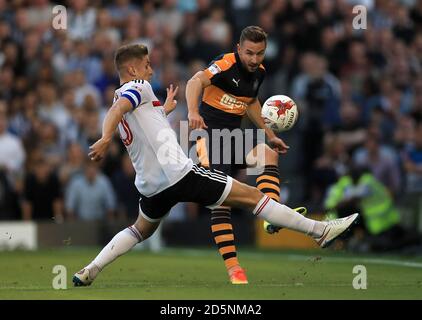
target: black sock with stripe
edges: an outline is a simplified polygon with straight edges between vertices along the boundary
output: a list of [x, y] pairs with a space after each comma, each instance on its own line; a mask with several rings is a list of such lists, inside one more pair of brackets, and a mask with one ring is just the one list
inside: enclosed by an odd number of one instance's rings
[[219, 251], [224, 261], [226, 267], [228, 271], [232, 268], [239, 265], [236, 249], [234, 242], [234, 238], [233, 229], [231, 222], [231, 208], [220, 208], [222, 207], [212, 210], [211, 215], [211, 219], [212, 223], [211, 228], [214, 239], [219, 249]]
[[258, 189], [265, 194], [275, 201], [280, 203], [280, 184], [279, 171], [278, 166], [272, 165], [266, 165], [263, 172], [256, 180], [256, 184]]

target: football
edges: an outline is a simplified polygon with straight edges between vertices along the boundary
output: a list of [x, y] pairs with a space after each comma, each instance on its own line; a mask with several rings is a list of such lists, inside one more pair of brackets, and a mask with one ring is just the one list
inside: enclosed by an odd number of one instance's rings
[[283, 95], [276, 95], [267, 99], [263, 105], [262, 108], [261, 114], [267, 127], [271, 128], [274, 132], [280, 132], [290, 130], [294, 126], [297, 121], [298, 117], [298, 109], [296, 104], [290, 97]]

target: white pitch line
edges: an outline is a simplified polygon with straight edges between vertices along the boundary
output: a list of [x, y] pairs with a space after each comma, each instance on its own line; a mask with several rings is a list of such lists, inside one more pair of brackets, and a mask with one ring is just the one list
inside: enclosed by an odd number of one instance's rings
[[[351, 262], [356, 263], [377, 264], [386, 265], [399, 266], [415, 268], [422, 268], [422, 263], [407, 261], [394, 260], [390, 259], [371, 258], [361, 257], [363, 258], [351, 257], [327, 257], [321, 256], [321, 261], [325, 261], [337, 263]], [[286, 259], [290, 260], [305, 261], [313, 258], [312, 256], [292, 255], [286, 255]]]
[[[294, 254], [286, 254], [280, 253], [280, 257], [285, 258], [288, 260], [297, 261], [311, 261], [317, 256], [321, 257], [320, 262], [324, 262], [343, 263], [348, 262], [352, 263], [373, 264], [386, 265], [406, 267], [415, 268], [422, 268], [422, 263], [409, 261], [404, 261], [389, 259], [374, 258], [362, 257], [333, 257], [321, 256], [317, 255], [313, 256]], [[200, 256], [209, 255], [209, 252], [197, 249], [178, 249], [176, 250], [185, 254], [193, 256]], [[252, 257], [259, 258], [263, 258], [269, 255], [262, 253], [256, 253], [246, 252], [241, 255]]]

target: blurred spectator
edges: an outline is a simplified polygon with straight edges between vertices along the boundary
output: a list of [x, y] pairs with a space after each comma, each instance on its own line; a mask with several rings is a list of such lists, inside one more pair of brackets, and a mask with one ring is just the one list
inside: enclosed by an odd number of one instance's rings
[[113, 25], [117, 27], [124, 27], [127, 17], [133, 12], [138, 10], [138, 7], [130, 1], [128, 0], [116, 0], [113, 5], [112, 5], [108, 8], [108, 12], [111, 18]]
[[359, 107], [351, 101], [343, 101], [341, 105], [340, 112], [340, 124], [332, 128], [332, 132], [337, 135], [343, 145], [348, 153], [352, 154], [356, 148], [364, 142], [366, 138], [367, 131], [361, 119], [361, 115]]
[[64, 155], [64, 146], [61, 141], [59, 135], [59, 131], [57, 127], [52, 123], [48, 121], [41, 121], [40, 125], [37, 131], [37, 147], [42, 153], [48, 163], [56, 169], [62, 162]]
[[[413, 88], [414, 91], [413, 96], [413, 103], [411, 111], [409, 115], [413, 117], [416, 121], [422, 121], [422, 76], [420, 76], [415, 80]], [[421, 57], [421, 62], [422, 60], [422, 55]]]
[[53, 83], [41, 83], [38, 87], [39, 99], [39, 103], [38, 107], [39, 113], [40, 118], [51, 122], [59, 129], [59, 133], [64, 132], [68, 124], [71, 120], [68, 112], [65, 108], [62, 102], [58, 97], [57, 90]]
[[51, 169], [51, 167], [44, 157], [40, 156], [30, 165], [30, 169], [25, 178], [23, 197], [22, 208], [23, 220], [33, 220], [37, 221], [42, 220], [49, 220], [54, 219], [58, 223], [63, 222], [63, 205], [61, 187], [58, 179], [55, 173]]
[[74, 142], [77, 142], [83, 149], [85, 153], [88, 153], [89, 147], [99, 139], [101, 135], [102, 122], [100, 118], [99, 108], [96, 106], [94, 101], [91, 96], [87, 96], [84, 104], [81, 110], [78, 110], [77, 113], [78, 121], [76, 131], [76, 136]]
[[114, 175], [112, 180], [115, 191], [116, 189], [117, 200], [118, 216], [122, 219], [133, 220], [137, 218], [139, 211], [139, 203], [140, 195], [134, 183], [135, 179], [135, 171], [128, 155], [126, 154], [122, 157], [120, 169], [116, 171]]
[[21, 175], [22, 172], [26, 154], [21, 142], [19, 138], [7, 132], [8, 124], [7, 107], [5, 101], [0, 100], [0, 165], [0, 169], [6, 170], [6, 172], [12, 180], [12, 181]]
[[379, 133], [376, 130], [375, 132], [371, 132], [366, 136], [364, 146], [356, 150], [353, 156], [354, 162], [358, 165], [367, 167], [375, 177], [377, 179], [386, 186], [390, 193], [395, 197], [399, 195], [402, 189], [400, 168], [399, 167], [399, 160], [393, 149], [386, 145], [381, 145]]
[[311, 203], [318, 206], [322, 203], [328, 187], [333, 184], [348, 171], [349, 157], [344, 145], [337, 135], [328, 135], [324, 142], [324, 153], [315, 162], [311, 178], [311, 197], [310, 199]]
[[80, 69], [71, 74], [69, 78], [72, 82], [71, 88], [74, 88], [75, 100], [75, 106], [79, 108], [83, 106], [86, 102], [87, 97], [89, 97], [89, 103], [96, 107], [100, 107], [102, 100], [101, 95], [97, 88], [92, 84], [87, 81], [84, 72]]
[[302, 73], [296, 76], [292, 85], [292, 97], [304, 110], [302, 114], [304, 125], [304, 131], [302, 137], [304, 156], [302, 165], [306, 178], [306, 198], [309, 199], [309, 187], [311, 184], [311, 170], [314, 159], [320, 156], [321, 152], [321, 147], [323, 140], [324, 130], [338, 123], [338, 114], [340, 94], [340, 84], [338, 80], [328, 72], [326, 59], [314, 53], [308, 52], [302, 56], [301, 63]]
[[59, 175], [60, 181], [63, 186], [66, 186], [75, 176], [83, 173], [83, 165], [85, 161], [85, 155], [80, 145], [76, 143], [71, 143], [67, 149], [67, 155], [65, 160], [63, 164], [59, 170]]
[[160, 10], [157, 10], [152, 18], [158, 23], [160, 29], [165, 32], [168, 31], [172, 37], [178, 34], [182, 27], [183, 22], [182, 21], [182, 13], [177, 10], [177, 0], [163, 0], [161, 6]]
[[17, 194], [14, 188], [11, 184], [5, 170], [0, 169], [0, 220], [14, 220], [19, 219], [19, 212], [17, 200]]
[[106, 175], [111, 179], [116, 172], [121, 168], [122, 157], [126, 155], [127, 153], [124, 146], [121, 142], [121, 139], [115, 135], [112, 140], [109, 147], [108, 152], [104, 159], [102, 163], [102, 172]]
[[213, 42], [217, 44], [224, 50], [229, 51], [232, 46], [232, 42], [230, 25], [225, 21], [225, 15], [224, 8], [216, 6], [212, 9], [208, 18], [203, 21], [203, 30], [210, 33], [210, 38]]
[[95, 85], [102, 94], [102, 101], [106, 104], [111, 103], [112, 100], [105, 100], [105, 92], [108, 87], [112, 86], [116, 89], [119, 85], [119, 80], [116, 73], [113, 58], [112, 56], [107, 56], [102, 59], [102, 71], [95, 82]]
[[407, 174], [407, 179], [406, 188], [408, 192], [415, 193], [422, 193], [422, 122], [419, 122], [416, 128], [414, 135], [413, 143], [406, 148], [403, 154], [403, 163], [405, 171]]
[[[98, 80], [102, 72], [102, 66], [100, 60], [96, 57], [90, 55], [89, 43], [85, 41], [79, 40], [74, 42], [74, 49], [71, 54], [67, 62], [67, 71], [80, 71], [84, 72], [84, 76], [88, 83], [93, 83]], [[78, 85], [83, 85], [84, 81], [80, 79]]]
[[65, 207], [70, 219], [79, 219], [87, 221], [105, 219], [109, 221], [113, 220], [116, 207], [116, 197], [110, 181], [106, 176], [99, 172], [98, 165], [90, 160], [86, 160], [83, 174], [79, 174], [72, 178], [67, 188], [65, 198]]
[[348, 49], [348, 61], [344, 63], [340, 70], [341, 77], [347, 77], [351, 83], [353, 91], [361, 93], [363, 89], [362, 87], [365, 79], [368, 75], [371, 68], [370, 62], [368, 58], [368, 54], [367, 49], [363, 41], [354, 41], [349, 44]]
[[[277, 64], [281, 56], [282, 50], [282, 40], [277, 33], [274, 16], [276, 13], [277, 8], [274, 8], [274, 4], [273, 6], [261, 12], [258, 18], [258, 25], [262, 27], [266, 31], [268, 35], [267, 41], [266, 56], [265, 58], [266, 62], [265, 66], [267, 74], [273, 74], [277, 69]], [[283, 1], [277, 2], [281, 4], [284, 2]]]
[[306, 109], [309, 125], [313, 125], [316, 122], [320, 123], [325, 127], [329, 127], [338, 123], [338, 115], [340, 95], [340, 83], [338, 79], [327, 71], [327, 60], [323, 57], [314, 53], [309, 52], [302, 55], [301, 62], [302, 73], [297, 76], [293, 81], [292, 88], [292, 97], [299, 102], [306, 103]]
[[49, 27], [52, 15], [52, 9], [53, 7], [49, 0], [36, 0], [32, 1], [32, 5], [27, 9], [28, 26], [32, 28], [38, 28], [44, 30]]
[[88, 6], [88, 0], [71, 0], [70, 3], [71, 7], [68, 11], [68, 28], [69, 36], [73, 39], [81, 39], [88, 40], [92, 35], [95, 30], [96, 16], [96, 10]]

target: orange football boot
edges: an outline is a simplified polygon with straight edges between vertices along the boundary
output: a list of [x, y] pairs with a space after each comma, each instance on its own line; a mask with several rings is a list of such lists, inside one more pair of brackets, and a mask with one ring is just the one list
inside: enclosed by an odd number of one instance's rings
[[231, 273], [230, 278], [231, 283], [234, 284], [248, 284], [248, 280], [244, 269], [240, 268]]

